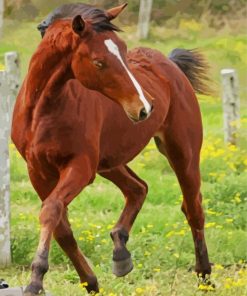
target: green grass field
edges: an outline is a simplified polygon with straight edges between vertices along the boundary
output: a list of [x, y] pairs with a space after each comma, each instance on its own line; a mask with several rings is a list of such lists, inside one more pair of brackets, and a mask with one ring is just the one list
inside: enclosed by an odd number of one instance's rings
[[[245, 78], [247, 43], [244, 35], [230, 35], [226, 32], [219, 35], [211, 33], [209, 37], [204, 31], [198, 30], [193, 23], [185, 25], [177, 35], [164, 28], [154, 28], [149, 41], [138, 43], [135, 39], [133, 28], [126, 28], [123, 37], [132, 48], [138, 44], [159, 49], [166, 54], [173, 48], [178, 47], [193, 48], [198, 47], [203, 49], [212, 67], [212, 76], [215, 82], [216, 97], [199, 97], [203, 117], [205, 138], [201, 156], [202, 188], [206, 218], [206, 236], [210, 258], [214, 264], [211, 278], [216, 287], [211, 292], [210, 287], [198, 286], [197, 277], [193, 271], [194, 253], [191, 233], [180, 208], [182, 197], [177, 181], [166, 160], [157, 151], [152, 140], [146, 148], [130, 165], [138, 175], [149, 183], [149, 194], [132, 230], [128, 247], [132, 254], [135, 267], [131, 273], [123, 278], [115, 278], [111, 272], [112, 244], [109, 233], [120, 214], [124, 201], [119, 190], [107, 181], [99, 177], [75, 199], [69, 207], [70, 221], [76, 237], [81, 248], [90, 261], [99, 281], [101, 288], [100, 295], [115, 296], [146, 295], [155, 296], [162, 295], [187, 296], [208, 294], [225, 296], [230, 295], [242, 296], [247, 295], [247, 234], [246, 230], [247, 222], [246, 214], [247, 210], [247, 149], [247, 111]], [[28, 284], [30, 274], [29, 267], [38, 243], [39, 230], [38, 215], [41, 204], [29, 181], [24, 163], [11, 143], [11, 227], [13, 266], [0, 270], [0, 278], [4, 278], [12, 286]], [[237, 147], [223, 144], [223, 127], [219, 85], [220, 83], [219, 72], [222, 67], [233, 67], [237, 69], [240, 77], [241, 109], [241, 127], [239, 131], [239, 143]], [[45, 288], [56, 296], [69, 296], [86, 295], [86, 290], [79, 286], [78, 277], [68, 260], [55, 243], [53, 243], [50, 259], [50, 269], [45, 278]], [[22, 62], [22, 76], [26, 71], [28, 61], [39, 39], [34, 23], [23, 23], [16, 26], [9, 21], [6, 30], [6, 34], [0, 45], [0, 64], [4, 53], [9, 50], [19, 50]]]

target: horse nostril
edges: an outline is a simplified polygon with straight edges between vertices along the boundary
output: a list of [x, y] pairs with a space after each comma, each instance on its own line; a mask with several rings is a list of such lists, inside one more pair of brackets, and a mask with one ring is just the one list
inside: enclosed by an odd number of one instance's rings
[[148, 114], [147, 113], [145, 108], [142, 108], [139, 115], [139, 120], [143, 120], [146, 119]]

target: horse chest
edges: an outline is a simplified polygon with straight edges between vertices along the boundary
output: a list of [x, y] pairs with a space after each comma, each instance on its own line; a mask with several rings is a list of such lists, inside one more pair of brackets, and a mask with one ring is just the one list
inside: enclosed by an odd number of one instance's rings
[[51, 117], [44, 117], [36, 124], [29, 130], [29, 139], [26, 150], [27, 160], [30, 162], [46, 162], [52, 164], [56, 166], [62, 162], [67, 159], [72, 155], [78, 152], [76, 147], [80, 146], [79, 145], [78, 140], [78, 129], [66, 121], [57, 120]]

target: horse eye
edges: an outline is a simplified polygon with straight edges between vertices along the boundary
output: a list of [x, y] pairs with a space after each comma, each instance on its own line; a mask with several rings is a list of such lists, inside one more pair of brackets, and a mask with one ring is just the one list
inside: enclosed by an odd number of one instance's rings
[[93, 63], [98, 69], [100, 69], [104, 68], [104, 63], [100, 61], [96, 60], [94, 60]]

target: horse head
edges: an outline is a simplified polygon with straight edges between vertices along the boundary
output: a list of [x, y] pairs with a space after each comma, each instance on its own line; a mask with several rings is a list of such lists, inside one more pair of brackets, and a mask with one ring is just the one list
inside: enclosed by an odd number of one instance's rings
[[[99, 92], [121, 105], [129, 118], [135, 122], [146, 119], [152, 111], [152, 98], [141, 86], [129, 69], [126, 58], [127, 54], [127, 45], [117, 35], [115, 31], [120, 31], [111, 21], [119, 15], [121, 11], [125, 8], [127, 4], [126, 4], [104, 11], [84, 5], [84, 13], [79, 14], [74, 16], [71, 22], [71, 27], [73, 32], [72, 41], [72, 56], [71, 67], [74, 77], [82, 83], [85, 87]], [[49, 19], [53, 18], [50, 16], [46, 22], [47, 27], [49, 24]], [[71, 13], [70, 19], [75, 12], [75, 8]], [[63, 17], [66, 18], [66, 13]], [[87, 12], [85, 15], [85, 8]]]

